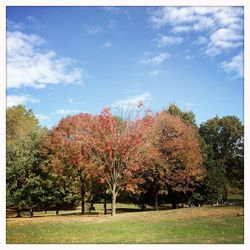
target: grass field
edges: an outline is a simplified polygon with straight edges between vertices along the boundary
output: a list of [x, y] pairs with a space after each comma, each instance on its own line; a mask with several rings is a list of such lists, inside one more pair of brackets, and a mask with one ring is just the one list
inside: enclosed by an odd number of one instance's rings
[[[182, 208], [184, 209], [153, 211], [138, 212], [136, 207], [134, 213], [132, 206], [128, 208], [129, 212], [125, 212], [118, 214], [114, 217], [107, 215], [79, 215], [77, 211], [73, 214], [67, 214], [55, 215], [51, 213], [46, 216], [40, 216], [45, 213], [36, 214], [35, 218], [7, 218], [7, 243], [244, 243], [244, 235], [243, 228], [244, 216], [236, 216], [243, 208], [234, 206], [222, 207]], [[119, 205], [126, 210], [126, 205]]]

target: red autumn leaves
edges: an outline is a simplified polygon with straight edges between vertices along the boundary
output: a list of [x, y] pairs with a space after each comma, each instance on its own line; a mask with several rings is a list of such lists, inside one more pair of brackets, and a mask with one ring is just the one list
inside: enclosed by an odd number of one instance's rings
[[192, 188], [198, 178], [202, 178], [203, 172], [201, 155], [197, 132], [194, 128], [185, 124], [180, 118], [164, 112], [154, 115], [150, 112], [138, 113], [131, 119], [125, 119], [120, 117], [114, 116], [108, 108], [105, 108], [100, 115], [81, 114], [65, 118], [45, 137], [41, 146], [42, 153], [51, 155], [48, 161], [49, 168], [56, 172], [65, 172], [67, 168], [71, 170], [75, 169], [84, 173], [84, 176], [92, 176], [109, 189], [112, 194], [112, 215], [115, 215], [115, 210], [116, 198], [120, 191], [125, 189], [132, 192], [136, 192], [139, 184], [144, 182], [143, 177], [147, 171], [150, 172], [155, 165], [159, 165], [162, 172], [159, 176], [166, 185], [176, 191], [187, 191]]

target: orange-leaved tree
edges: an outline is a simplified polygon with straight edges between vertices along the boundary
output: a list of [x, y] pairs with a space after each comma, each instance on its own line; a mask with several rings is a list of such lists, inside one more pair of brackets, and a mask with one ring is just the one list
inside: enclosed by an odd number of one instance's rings
[[204, 177], [204, 169], [202, 163], [202, 158], [198, 134], [195, 128], [186, 124], [178, 117], [165, 112], [161, 112], [156, 115], [154, 126], [155, 135], [154, 144], [160, 154], [160, 156], [167, 174], [162, 176], [166, 179], [165, 180], [170, 198], [171, 196], [172, 207], [175, 208], [177, 203], [176, 196], [179, 192], [185, 193], [192, 190], [196, 183]]
[[92, 125], [91, 134], [88, 140], [88, 147], [91, 157], [97, 168], [96, 172], [100, 177], [101, 181], [107, 185], [112, 195], [112, 215], [115, 215], [116, 211], [116, 198], [120, 191], [125, 189], [132, 192], [136, 191], [138, 183], [142, 182], [142, 180], [137, 174], [142, 166], [143, 159], [145, 155], [151, 153], [146, 150], [146, 146], [149, 140], [151, 127], [153, 119], [152, 115], [147, 111], [143, 116], [137, 115], [132, 119], [124, 119], [114, 116], [109, 108], [104, 108], [102, 112], [99, 116], [96, 116]]
[[85, 146], [88, 133], [90, 133], [91, 124], [93, 119], [92, 115], [83, 113], [76, 115], [67, 117], [62, 119], [57, 126], [52, 129], [43, 139], [40, 147], [42, 154], [46, 157], [46, 161], [44, 161], [45, 167], [48, 170], [60, 175], [71, 177], [72, 181], [77, 181], [79, 184], [81, 195], [82, 215], [85, 211], [85, 196], [88, 185], [91, 169], [91, 158], [87, 151]]

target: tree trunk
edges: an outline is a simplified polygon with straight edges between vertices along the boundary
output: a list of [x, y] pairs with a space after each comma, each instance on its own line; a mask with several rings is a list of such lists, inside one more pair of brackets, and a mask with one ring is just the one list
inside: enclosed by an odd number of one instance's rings
[[112, 193], [112, 216], [115, 216], [116, 212], [116, 198], [117, 194], [116, 190], [116, 186], [114, 183]]
[[107, 214], [107, 199], [106, 190], [105, 188], [104, 201], [104, 214]]
[[85, 212], [85, 192], [86, 194], [85, 185], [85, 178], [81, 172], [80, 178], [81, 186], [81, 214], [84, 214]]
[[224, 189], [224, 195], [226, 202], [228, 198], [228, 188], [226, 186]]
[[174, 202], [172, 202], [172, 209], [176, 209], [177, 208], [177, 204]]
[[34, 213], [34, 209], [32, 207], [30, 211], [30, 216], [33, 217]]
[[17, 208], [16, 213], [17, 211], [17, 216], [16, 217], [20, 218], [21, 216], [21, 212], [19, 208]]
[[155, 195], [155, 210], [158, 211], [159, 209], [158, 196], [159, 196], [158, 191]]
[[84, 214], [85, 212], [85, 190], [84, 185], [82, 185], [81, 192], [81, 214]]

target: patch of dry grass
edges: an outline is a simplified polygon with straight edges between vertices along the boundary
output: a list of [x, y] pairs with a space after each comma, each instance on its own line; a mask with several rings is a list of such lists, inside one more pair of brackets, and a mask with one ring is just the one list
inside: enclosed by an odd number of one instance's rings
[[96, 223], [111, 222], [119, 220], [151, 220], [155, 222], [162, 220], [163, 218], [169, 220], [183, 220], [202, 217], [209, 217], [212, 219], [218, 219], [222, 216], [237, 216], [238, 213], [243, 213], [243, 208], [235, 207], [226, 207], [228, 208], [220, 207], [204, 207], [200, 208], [187, 208], [172, 210], [162, 210], [155, 213], [151, 211], [145, 211], [129, 213], [120, 213], [113, 217], [110, 215], [68, 215], [48, 216], [28, 218], [7, 218], [7, 224], [12, 225], [16, 225], [48, 223], [54, 224], [61, 223], [70, 223], [74, 222], [91, 223]]

